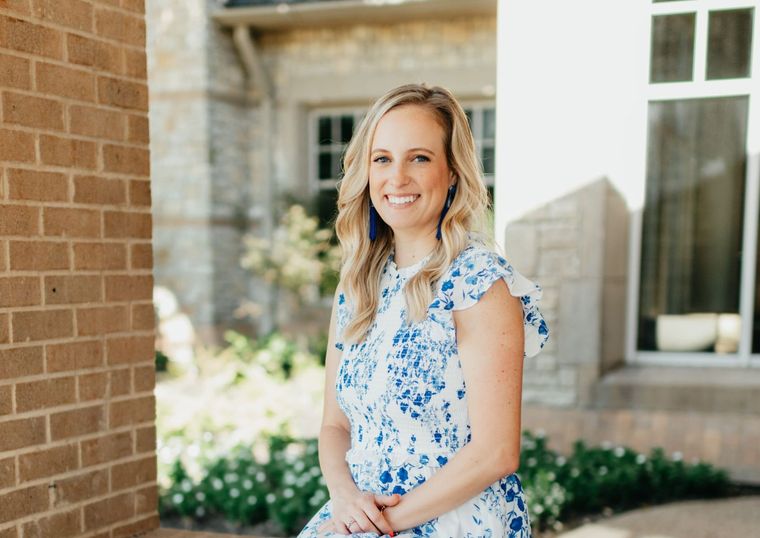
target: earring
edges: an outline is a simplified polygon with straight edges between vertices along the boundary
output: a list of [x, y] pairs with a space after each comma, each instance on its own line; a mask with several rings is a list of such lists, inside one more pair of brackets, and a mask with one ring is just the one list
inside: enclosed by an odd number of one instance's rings
[[377, 213], [370, 198], [369, 205], [369, 236], [370, 240], [374, 241], [376, 237], [376, 225]]
[[453, 200], [454, 196], [456, 192], [456, 184], [454, 184], [449, 187], [446, 201], [440, 217], [437, 229], [436, 237], [439, 241], [441, 238], [441, 225], [444, 218]]

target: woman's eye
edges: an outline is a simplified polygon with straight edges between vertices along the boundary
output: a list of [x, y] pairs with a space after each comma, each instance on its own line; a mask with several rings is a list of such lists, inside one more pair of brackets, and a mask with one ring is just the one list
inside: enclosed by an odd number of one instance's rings
[[380, 159], [386, 159], [386, 157], [384, 156], [380, 156], [376, 157], [373, 161], [374, 162], [379, 162]]
[[425, 161], [429, 161], [429, 158], [427, 156], [420, 154], [415, 156], [415, 160], [417, 158], [421, 158], [425, 160]]

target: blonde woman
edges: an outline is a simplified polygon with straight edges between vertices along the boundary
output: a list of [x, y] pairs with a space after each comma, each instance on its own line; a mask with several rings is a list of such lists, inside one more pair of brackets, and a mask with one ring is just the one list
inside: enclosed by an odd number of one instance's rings
[[335, 228], [343, 250], [341, 277], [330, 322], [323, 421], [319, 438], [319, 455], [330, 498], [299, 534], [299, 538], [347, 535], [359, 536], [500, 537], [530, 537], [530, 522], [522, 486], [517, 474], [520, 450], [523, 359], [538, 354], [548, 337], [548, 329], [536, 305], [543, 291], [495, 252], [484, 228], [489, 203], [473, 138], [463, 109], [447, 89], [411, 83], [391, 90], [374, 103], [346, 149]]

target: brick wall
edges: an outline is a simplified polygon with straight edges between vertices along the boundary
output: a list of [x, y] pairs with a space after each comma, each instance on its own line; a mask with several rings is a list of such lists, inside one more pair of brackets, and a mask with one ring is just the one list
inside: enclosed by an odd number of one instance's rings
[[151, 229], [144, 7], [143, 0], [0, 0], [0, 538], [126, 536], [158, 526], [155, 477], [154, 332]]

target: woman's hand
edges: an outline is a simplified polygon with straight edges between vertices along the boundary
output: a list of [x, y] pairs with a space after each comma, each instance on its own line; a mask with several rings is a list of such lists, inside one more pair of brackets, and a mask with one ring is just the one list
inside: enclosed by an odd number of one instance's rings
[[393, 536], [394, 532], [381, 511], [387, 506], [395, 506], [400, 502], [401, 496], [397, 494], [391, 495], [379, 495], [368, 492], [356, 491], [355, 493], [345, 496], [337, 496], [332, 499], [332, 518], [324, 523], [317, 529], [319, 533], [327, 531], [347, 535], [355, 533], [370, 532]]

